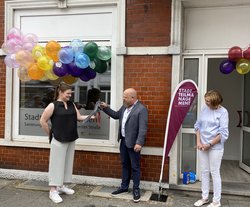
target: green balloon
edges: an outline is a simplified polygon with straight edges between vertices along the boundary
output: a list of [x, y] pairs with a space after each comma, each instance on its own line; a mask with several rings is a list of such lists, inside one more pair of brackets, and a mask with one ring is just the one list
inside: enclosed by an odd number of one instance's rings
[[98, 47], [98, 49], [97, 54], [96, 54], [99, 59], [105, 61], [109, 60], [111, 57], [111, 51], [109, 47], [103, 46], [102, 46]]
[[91, 58], [95, 57], [96, 55], [98, 50], [98, 46], [95, 42], [91, 41], [92, 42], [88, 42], [84, 47], [84, 53], [85, 53]]
[[101, 60], [97, 58], [94, 58], [93, 60], [95, 64], [94, 72], [95, 71], [98, 73], [104, 73], [107, 69], [107, 63], [106, 62]]

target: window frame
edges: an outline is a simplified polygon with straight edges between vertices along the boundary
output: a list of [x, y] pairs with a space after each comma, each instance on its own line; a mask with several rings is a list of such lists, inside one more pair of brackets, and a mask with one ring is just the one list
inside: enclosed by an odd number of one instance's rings
[[[125, 28], [125, 1], [120, 1], [116, 0], [104, 2], [96, 1], [92, 1], [91, 3], [84, 1], [68, 0], [68, 7], [72, 5], [71, 11], [81, 6], [93, 6], [103, 11], [103, 7], [105, 4], [105, 8], [112, 9], [112, 11], [116, 17], [113, 23], [115, 25], [112, 32], [112, 38], [110, 41], [111, 44], [106, 46], [111, 46], [112, 50], [112, 60], [111, 65], [112, 70], [111, 77], [111, 97], [110, 104], [112, 108], [118, 110], [122, 103], [123, 79], [123, 55], [117, 55], [116, 50], [125, 44], [124, 40]], [[19, 81], [15, 70], [6, 67], [6, 106], [5, 129], [5, 137], [4, 141], [10, 142], [14, 142], [18, 145], [24, 146], [48, 147], [48, 138], [43, 136], [35, 136], [17, 135], [16, 128], [19, 124], [15, 123], [19, 120]], [[28, 1], [16, 1], [5, 1], [5, 14], [6, 12], [5, 20], [6, 24], [5, 29], [5, 34], [11, 28], [18, 25], [18, 17], [16, 17], [15, 11], [19, 11], [23, 9], [41, 9], [48, 10], [48, 8], [57, 9], [57, 3], [47, 2], [38, 2], [34, 0]], [[110, 118], [109, 140], [77, 139], [78, 149], [86, 149], [100, 151], [117, 151], [117, 148], [110, 150], [110, 148], [117, 146], [116, 140], [118, 129], [118, 123], [114, 120]]]

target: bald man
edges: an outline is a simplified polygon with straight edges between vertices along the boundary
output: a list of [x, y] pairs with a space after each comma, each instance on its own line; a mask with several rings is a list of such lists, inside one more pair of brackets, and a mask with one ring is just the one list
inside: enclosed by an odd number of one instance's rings
[[121, 185], [116, 191], [112, 192], [112, 196], [116, 196], [120, 194], [128, 191], [130, 181], [132, 172], [133, 184], [133, 198], [134, 202], [140, 202], [140, 178], [141, 174], [140, 169], [140, 153], [145, 141], [147, 131], [148, 123], [148, 111], [146, 107], [138, 100], [136, 90], [132, 88], [127, 88], [123, 93], [123, 106], [117, 111], [112, 110], [106, 103], [102, 102], [100, 105], [104, 112], [114, 119], [119, 119], [119, 123], [118, 142], [120, 141], [120, 155], [122, 167], [122, 180]]

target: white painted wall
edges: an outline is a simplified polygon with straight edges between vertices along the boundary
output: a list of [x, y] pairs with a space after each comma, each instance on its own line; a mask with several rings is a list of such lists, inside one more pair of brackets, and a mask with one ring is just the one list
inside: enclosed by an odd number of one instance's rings
[[204, 8], [189, 8], [185, 9], [184, 19], [185, 23], [185, 28], [184, 32], [185, 36], [184, 49], [188, 50], [193, 49], [191, 50], [202, 49], [209, 50], [230, 48], [235, 45], [242, 47], [247, 47], [250, 42], [249, 40], [250, 28], [249, 20], [250, 18], [250, 5], [245, 5], [243, 6], [214, 7]]

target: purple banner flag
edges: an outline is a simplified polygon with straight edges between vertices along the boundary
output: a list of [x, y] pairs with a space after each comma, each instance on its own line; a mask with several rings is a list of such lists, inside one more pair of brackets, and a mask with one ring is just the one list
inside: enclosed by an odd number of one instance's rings
[[170, 104], [167, 122], [166, 126], [165, 141], [164, 146], [165, 156], [168, 156], [174, 141], [182, 123], [190, 107], [198, 92], [197, 86], [196, 85], [194, 81], [190, 80], [184, 80], [178, 84], [172, 96], [172, 98]]

